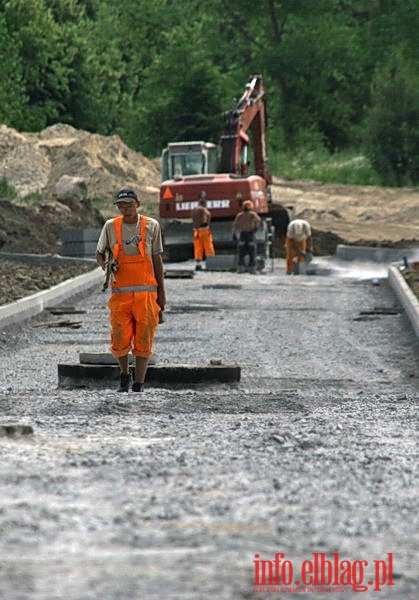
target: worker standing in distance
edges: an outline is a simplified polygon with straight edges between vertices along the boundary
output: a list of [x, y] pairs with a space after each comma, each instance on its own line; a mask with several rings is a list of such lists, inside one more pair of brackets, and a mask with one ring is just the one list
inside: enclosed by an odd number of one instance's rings
[[[255, 233], [261, 223], [261, 219], [257, 213], [253, 210], [253, 203], [249, 200], [243, 201], [242, 211], [237, 214], [232, 225], [233, 235], [233, 239], [238, 242], [238, 265], [237, 272], [242, 273], [246, 271], [246, 256], [248, 256], [248, 269], [250, 273], [256, 273], [256, 267], [255, 263], [256, 257], [256, 238]], [[239, 237], [236, 236], [239, 231]]]
[[289, 222], [287, 229], [285, 242], [286, 258], [286, 271], [287, 275], [295, 274], [299, 274], [299, 264], [303, 262], [310, 262], [312, 255], [312, 237], [310, 224], [306, 220], [300, 219], [294, 219]]
[[199, 198], [198, 206], [193, 209], [191, 214], [192, 218], [193, 232], [193, 238], [194, 256], [196, 263], [195, 269], [198, 271], [203, 269], [201, 263], [206, 257], [215, 255], [212, 234], [210, 226], [211, 220], [211, 214], [207, 207], [206, 200], [206, 193], [201, 191]]
[[96, 259], [101, 268], [105, 269], [110, 256], [119, 264], [111, 284], [111, 295], [108, 305], [110, 312], [111, 334], [111, 353], [118, 361], [121, 370], [119, 392], [129, 392], [132, 377], [128, 356], [131, 351], [135, 358], [135, 380], [132, 386], [133, 392], [142, 392], [149, 359], [152, 354], [152, 346], [157, 323], [162, 322], [161, 313], [165, 307], [164, 271], [162, 255], [163, 249], [160, 226], [157, 220], [138, 214], [140, 202], [135, 191], [129, 187], [124, 187], [118, 192], [115, 202], [122, 216], [108, 220], [103, 227], [97, 244]]

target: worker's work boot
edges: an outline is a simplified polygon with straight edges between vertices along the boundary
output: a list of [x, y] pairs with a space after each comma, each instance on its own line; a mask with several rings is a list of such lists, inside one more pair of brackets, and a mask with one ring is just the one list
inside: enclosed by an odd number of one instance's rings
[[143, 392], [143, 383], [141, 382], [134, 382], [132, 387], [132, 391], [135, 392]]
[[121, 372], [120, 377], [120, 386], [117, 391], [120, 392], [128, 392], [129, 390], [131, 379], [131, 371], [127, 372], [129, 373], [125, 373]]

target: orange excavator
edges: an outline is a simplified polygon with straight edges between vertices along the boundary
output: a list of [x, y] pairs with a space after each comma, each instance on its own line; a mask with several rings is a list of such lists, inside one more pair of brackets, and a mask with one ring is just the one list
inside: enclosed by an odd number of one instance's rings
[[234, 262], [225, 257], [235, 249], [231, 231], [232, 222], [246, 200], [251, 200], [255, 211], [262, 217], [262, 224], [256, 235], [257, 246], [256, 263], [258, 271], [263, 269], [268, 258], [272, 256], [272, 244], [274, 232], [271, 216], [271, 198], [270, 194], [271, 176], [267, 168], [265, 134], [267, 118], [264, 87], [261, 75], [253, 75], [247, 84], [244, 93], [232, 109], [224, 113], [224, 130], [218, 147], [212, 143], [197, 141], [169, 143], [162, 153], [162, 178], [159, 211], [163, 232], [166, 260], [176, 262], [193, 257], [192, 241], [191, 210], [197, 206], [200, 198], [205, 197], [211, 216], [211, 226], [216, 253], [207, 264], [207, 268], [223, 269]]

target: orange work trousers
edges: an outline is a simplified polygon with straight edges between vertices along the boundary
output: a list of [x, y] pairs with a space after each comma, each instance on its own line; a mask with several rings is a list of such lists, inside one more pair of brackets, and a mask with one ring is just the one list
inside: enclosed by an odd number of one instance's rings
[[215, 255], [215, 252], [213, 244], [213, 240], [211, 231], [209, 227], [201, 228], [194, 229], [193, 235], [194, 257], [196, 261], [200, 261], [204, 259], [204, 257]]
[[160, 307], [156, 304], [156, 292], [126, 292], [122, 293], [112, 293], [108, 305], [110, 312], [111, 334], [111, 352], [114, 357], [126, 356], [130, 351], [135, 356], [146, 358], [151, 357], [154, 337], [158, 323]]
[[[304, 257], [300, 256], [297, 251], [306, 252], [306, 240], [298, 242], [294, 241], [287, 237], [285, 240], [286, 260], [286, 269], [287, 273], [293, 273], [294, 263], [296, 262], [300, 263], [304, 262]], [[297, 247], [298, 251], [296, 249], [295, 246]]]

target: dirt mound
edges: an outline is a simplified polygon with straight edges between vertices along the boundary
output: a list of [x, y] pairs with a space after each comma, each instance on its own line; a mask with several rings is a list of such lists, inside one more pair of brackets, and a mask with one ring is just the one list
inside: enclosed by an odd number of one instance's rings
[[319, 236], [338, 240], [338, 243], [360, 245], [394, 247], [417, 247], [419, 243], [419, 188], [385, 188], [370, 186], [353, 186], [321, 183], [309, 180], [293, 181], [274, 178], [273, 193], [273, 200], [294, 209], [296, 216], [307, 219]]
[[[24, 297], [49, 288], [70, 278], [80, 275], [89, 271], [95, 267], [95, 264], [88, 265], [77, 262], [71, 263], [70, 261], [61, 263], [55, 262], [50, 263], [42, 262], [9, 260], [1, 257], [0, 284], [0, 305], [12, 302]], [[12, 286], [10, 283], [12, 279]]]
[[86, 181], [89, 198], [112, 198], [116, 190], [124, 184], [132, 185], [140, 192], [144, 200], [157, 202], [160, 177], [159, 170], [155, 163], [146, 158], [140, 153], [135, 152], [126, 146], [118, 136], [103, 136], [76, 129], [66, 124], [56, 124], [38, 133], [20, 133], [5, 126], [0, 126], [0, 178], [6, 178], [9, 183], [15, 187], [21, 197], [37, 192], [48, 198], [52, 198], [54, 187], [62, 176], [83, 177]]
[[[60, 230], [74, 228], [102, 227], [105, 219], [116, 214], [112, 201], [117, 189], [126, 184], [134, 186], [139, 192], [144, 203], [157, 209], [160, 175], [157, 165], [140, 154], [129, 149], [118, 136], [106, 137], [75, 129], [69, 125], [57, 124], [37, 133], [20, 133], [5, 126], [0, 126], [0, 176], [16, 189], [18, 197], [13, 203], [0, 199], [1, 216], [0, 229], [0, 248], [6, 252], [60, 253]], [[87, 201], [80, 201], [68, 199], [58, 201], [54, 194], [55, 186], [64, 175], [84, 179], [87, 187]], [[24, 198], [33, 193], [40, 194], [43, 200], [28, 204]], [[100, 205], [100, 210], [94, 207], [93, 202]]]
[[34, 205], [24, 206], [12, 203], [5, 200], [0, 200], [1, 219], [0, 224], [0, 250], [8, 252], [46, 254], [59, 254], [61, 246], [60, 237], [60, 231], [66, 229], [95, 227], [100, 228], [105, 221], [100, 212], [92, 207], [89, 201], [81, 203], [69, 201], [65, 203], [53, 201], [40, 202]]

